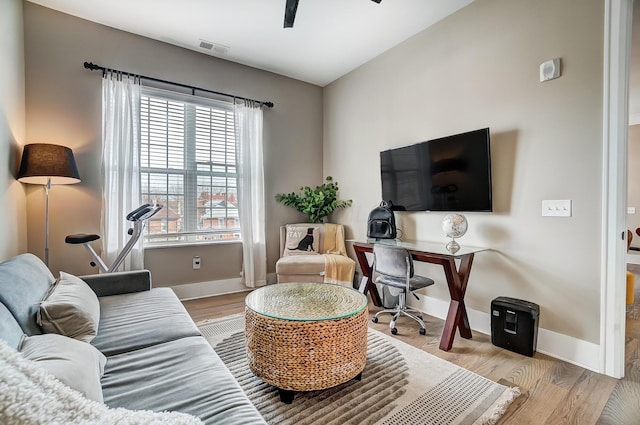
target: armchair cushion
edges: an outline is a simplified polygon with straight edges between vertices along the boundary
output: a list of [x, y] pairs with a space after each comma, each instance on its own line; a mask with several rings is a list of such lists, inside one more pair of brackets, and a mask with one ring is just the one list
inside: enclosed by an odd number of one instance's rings
[[276, 263], [276, 273], [280, 275], [281, 274], [289, 275], [293, 274], [298, 275], [324, 275], [325, 269], [325, 258], [321, 255], [296, 255], [283, 257]]

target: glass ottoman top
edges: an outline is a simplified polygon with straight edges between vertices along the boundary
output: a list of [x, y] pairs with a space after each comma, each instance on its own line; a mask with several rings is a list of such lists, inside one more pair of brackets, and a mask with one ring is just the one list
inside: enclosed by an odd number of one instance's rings
[[251, 292], [246, 298], [246, 307], [259, 314], [277, 319], [297, 321], [307, 321], [330, 320], [352, 316], [362, 311], [367, 305], [368, 301], [366, 296], [352, 288], [333, 284], [317, 283], [280, 283], [259, 288]]

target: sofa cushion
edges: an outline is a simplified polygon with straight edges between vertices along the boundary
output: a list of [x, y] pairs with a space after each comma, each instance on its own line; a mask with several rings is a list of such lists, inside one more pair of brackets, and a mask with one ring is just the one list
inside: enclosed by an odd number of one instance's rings
[[323, 275], [325, 270], [325, 259], [323, 255], [296, 255], [294, 256], [281, 257], [276, 264], [276, 274], [281, 275], [293, 274], [300, 275]]
[[198, 336], [200, 333], [183, 306], [170, 288], [154, 288], [148, 291], [101, 297], [99, 299], [101, 313], [98, 336], [92, 341], [93, 345], [106, 355], [109, 356], [189, 336]]
[[206, 423], [217, 424], [267, 424], [246, 396], [237, 382], [215, 352], [203, 337], [189, 337], [109, 357], [102, 383], [105, 403], [112, 407], [123, 407], [131, 409], [148, 409], [156, 411], [169, 410], [187, 413], [197, 416]]
[[24, 334], [21, 328], [9, 310], [4, 305], [0, 303], [0, 339], [4, 340], [12, 349], [17, 349], [19, 346]]
[[24, 357], [37, 363], [66, 385], [78, 391], [91, 400], [102, 402], [103, 398], [100, 380], [103, 374], [106, 361], [106, 357], [90, 344], [57, 334], [45, 334], [26, 337], [21, 345], [20, 350]]
[[65, 385], [34, 362], [26, 359], [19, 353], [6, 345], [5, 341], [0, 341], [0, 399], [5, 402], [0, 409], [0, 424], [55, 424], [76, 425], [99, 424], [138, 424], [171, 425], [191, 425], [202, 424], [197, 418], [176, 412], [131, 411], [126, 409], [111, 409], [104, 404], [85, 398], [81, 394]]
[[39, 323], [46, 333], [55, 333], [77, 339], [85, 342], [89, 342], [94, 339], [97, 333], [100, 316], [100, 306], [97, 296], [89, 286], [79, 278], [64, 272], [60, 272], [60, 278], [47, 296], [40, 305], [38, 317]]
[[42, 331], [36, 322], [36, 315], [38, 304], [46, 295], [55, 279], [47, 267], [39, 258], [32, 254], [20, 254], [0, 264], [0, 302], [6, 306], [21, 327], [24, 333], [28, 335], [41, 334]]
[[300, 225], [286, 225], [286, 236], [283, 256], [305, 255], [316, 254], [316, 255], [320, 253], [320, 229], [318, 224], [304, 224]]

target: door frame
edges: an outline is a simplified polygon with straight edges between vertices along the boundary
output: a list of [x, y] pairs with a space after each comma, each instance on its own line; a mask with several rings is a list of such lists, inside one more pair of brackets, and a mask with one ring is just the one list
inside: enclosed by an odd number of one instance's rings
[[625, 299], [626, 247], [627, 172], [628, 128], [629, 115], [628, 103], [629, 72], [633, 0], [605, 0], [603, 92], [603, 170], [602, 193], [602, 227], [601, 238], [602, 242], [600, 332], [600, 355], [602, 372], [615, 378], [624, 377], [625, 359]]

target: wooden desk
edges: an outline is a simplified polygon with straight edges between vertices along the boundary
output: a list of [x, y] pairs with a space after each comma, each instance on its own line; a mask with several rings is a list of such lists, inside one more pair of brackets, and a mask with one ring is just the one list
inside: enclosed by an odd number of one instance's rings
[[[366, 256], [366, 252], [373, 252], [373, 243], [387, 243], [406, 248], [410, 253], [415, 261], [418, 261], [441, 265], [444, 269], [450, 295], [450, 303], [439, 347], [442, 350], [447, 351], [451, 349], [457, 327], [462, 338], [470, 339], [472, 336], [464, 300], [470, 271], [475, 253], [488, 250], [484, 248], [462, 247], [455, 255], [446, 251], [445, 243], [413, 242], [386, 241], [382, 242], [364, 242], [352, 241], [358, 262], [363, 273], [363, 277], [360, 287], [361, 292], [370, 294], [374, 305], [383, 306], [377, 288], [371, 279], [372, 267]], [[460, 260], [460, 268], [457, 267], [456, 259]]]

